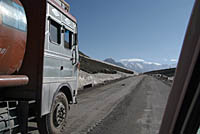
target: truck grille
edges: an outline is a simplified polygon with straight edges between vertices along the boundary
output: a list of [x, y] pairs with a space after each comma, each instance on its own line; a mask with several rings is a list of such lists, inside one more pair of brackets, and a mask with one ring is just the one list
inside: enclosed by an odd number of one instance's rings
[[19, 127], [19, 125], [17, 119], [17, 112], [16, 112], [17, 110], [16, 105], [17, 107], [18, 103], [17, 101], [0, 101], [0, 134], [7, 134], [18, 133], [18, 131], [17, 131]]

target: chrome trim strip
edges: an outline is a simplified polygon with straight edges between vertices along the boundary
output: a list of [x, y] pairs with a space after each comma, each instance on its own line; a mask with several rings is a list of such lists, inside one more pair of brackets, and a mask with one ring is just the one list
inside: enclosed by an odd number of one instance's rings
[[44, 51], [45, 55], [49, 55], [54, 56], [52, 55], [60, 57], [64, 58], [62, 57], [68, 58], [72, 58], [72, 56], [61, 54], [63, 53], [58, 53], [50, 50], [46, 50], [46, 48]]
[[45, 57], [48, 58], [63, 59], [66, 60], [70, 60], [70, 58], [68, 58], [56, 55], [49, 54], [45, 53]]
[[52, 83], [63, 83], [71, 81], [76, 81], [77, 80], [76, 77], [43, 77], [43, 84]]

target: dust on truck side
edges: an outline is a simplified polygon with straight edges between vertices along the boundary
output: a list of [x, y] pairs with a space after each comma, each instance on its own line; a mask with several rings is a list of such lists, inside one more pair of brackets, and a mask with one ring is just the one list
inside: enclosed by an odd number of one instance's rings
[[64, 0], [0, 0], [0, 134], [7, 133], [15, 133], [19, 132], [24, 133], [28, 133], [28, 119], [36, 121], [40, 132], [43, 134], [47, 133], [52, 134], [64, 133], [70, 104], [77, 104], [76, 98], [78, 85], [78, 67], [79, 63], [77, 31], [77, 20], [69, 13], [70, 7]]

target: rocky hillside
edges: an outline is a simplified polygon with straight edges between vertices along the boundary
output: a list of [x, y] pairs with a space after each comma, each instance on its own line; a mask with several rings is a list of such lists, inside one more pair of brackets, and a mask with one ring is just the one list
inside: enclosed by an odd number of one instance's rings
[[121, 67], [118, 65], [116, 65], [102, 61], [93, 59], [82, 55], [80, 55], [80, 61], [81, 67], [80, 65], [81, 70], [91, 74], [100, 73], [115, 74], [118, 72], [116, 71], [120, 72], [132, 74], [135, 72], [131, 70], [126, 68]]
[[151, 75], [155, 74], [159, 74], [164, 75], [168, 77], [173, 77], [175, 74], [176, 68], [170, 68], [170, 69], [156, 70], [157, 71], [146, 72], [145, 74]]

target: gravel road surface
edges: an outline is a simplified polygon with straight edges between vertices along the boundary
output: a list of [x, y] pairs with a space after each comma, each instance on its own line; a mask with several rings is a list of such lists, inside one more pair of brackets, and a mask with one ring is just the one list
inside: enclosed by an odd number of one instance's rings
[[87, 133], [100, 123], [106, 116], [110, 114], [110, 113], [113, 109], [115, 107], [123, 100], [125, 96], [131, 93], [133, 88], [135, 88], [144, 78], [144, 76], [140, 76], [138, 77], [133, 77], [114, 83], [97, 88], [91, 89], [87, 92], [83, 93], [78, 96], [78, 105], [75, 105], [71, 107], [71, 109], [69, 117], [69, 121], [68, 125], [66, 129], [66, 133], [75, 134], [80, 134]]
[[136, 87], [132, 87], [132, 92], [128, 95], [125, 98], [103, 121], [100, 125], [93, 129], [89, 134], [156, 134], [158, 133], [161, 122], [169, 93], [170, 89], [170, 87], [162, 82], [152, 77], [146, 76]]
[[[131, 77], [121, 81], [99, 87], [88, 89], [88, 91], [85, 91], [78, 95], [78, 105], [72, 105], [68, 116], [69, 120], [68, 124], [66, 128], [66, 134], [156, 134], [159, 128], [161, 120], [167, 100], [168, 95], [170, 90], [170, 87], [162, 82], [152, 77], [148, 76], [137, 76], [135, 77]], [[37, 134], [37, 131], [32, 131], [31, 133]]]

